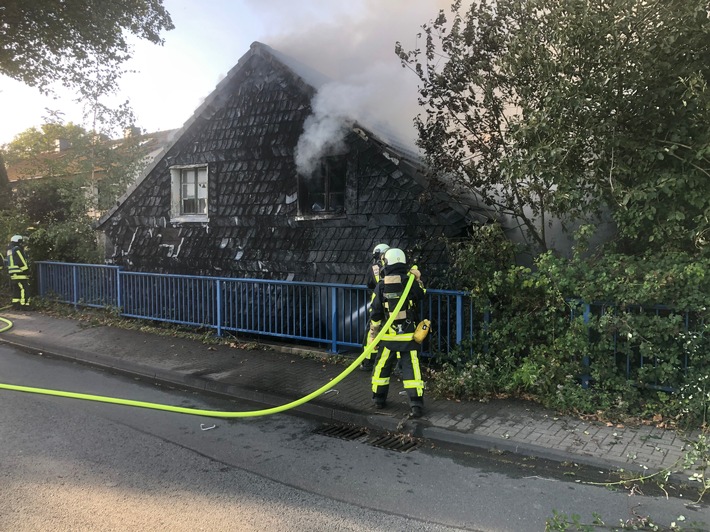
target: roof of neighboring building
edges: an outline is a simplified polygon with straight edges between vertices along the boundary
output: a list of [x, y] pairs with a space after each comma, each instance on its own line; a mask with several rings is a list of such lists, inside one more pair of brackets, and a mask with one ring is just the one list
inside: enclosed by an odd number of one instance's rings
[[[16, 181], [32, 179], [38, 179], [75, 176], [79, 174], [78, 161], [70, 166], [63, 163], [69, 156], [73, 155], [73, 149], [70, 145], [54, 151], [42, 153], [33, 158], [13, 164], [6, 164], [8, 179], [11, 183]], [[138, 138], [140, 150], [144, 153], [149, 162], [161, 153], [164, 146], [170, 143], [177, 129], [140, 134]], [[107, 143], [119, 146], [126, 139], [108, 139]], [[55, 166], [62, 169], [59, 173], [54, 173], [50, 170]]]

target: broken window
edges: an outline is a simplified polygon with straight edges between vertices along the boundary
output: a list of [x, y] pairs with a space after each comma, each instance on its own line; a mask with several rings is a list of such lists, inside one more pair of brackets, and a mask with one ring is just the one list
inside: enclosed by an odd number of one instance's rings
[[323, 159], [310, 176], [299, 176], [299, 214], [305, 215], [310, 214], [335, 214], [344, 212], [346, 176], [346, 161], [344, 157], [329, 157]]
[[172, 196], [171, 221], [208, 221], [208, 165], [190, 165], [192, 166], [171, 167], [171, 180]]

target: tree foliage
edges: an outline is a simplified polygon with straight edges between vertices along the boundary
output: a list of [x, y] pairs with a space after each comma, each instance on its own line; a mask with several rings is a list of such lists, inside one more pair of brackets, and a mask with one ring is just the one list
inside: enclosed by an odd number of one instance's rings
[[16, 221], [25, 224], [15, 231], [27, 236], [30, 255], [33, 261], [44, 260], [85, 263], [96, 263], [100, 258], [99, 247], [90, 216], [90, 204], [81, 181], [61, 179], [47, 180], [30, 180], [20, 185], [14, 196], [16, 208]]
[[5, 165], [5, 161], [2, 152], [0, 152], [0, 211], [6, 210], [10, 207], [11, 203], [11, 185], [10, 185]]
[[0, 236], [3, 242], [8, 242], [11, 235], [20, 233], [26, 237], [29, 255], [32, 261], [49, 260], [68, 262], [89, 263], [98, 263], [102, 257], [90, 215], [90, 204], [81, 181], [64, 179], [41, 179], [20, 182], [13, 194], [13, 208], [0, 212]]
[[[0, 235], [19, 233], [27, 235], [33, 260], [55, 260], [73, 262], [96, 262], [100, 257], [96, 234], [92, 227], [95, 218], [114, 205], [117, 199], [133, 181], [145, 163], [140, 145], [140, 136], [135, 135], [116, 140], [88, 131], [78, 125], [49, 122], [38, 128], [31, 128], [19, 134], [5, 148], [6, 163], [17, 179], [14, 183], [16, 189], [12, 194], [12, 212], [0, 219]], [[63, 149], [57, 151], [57, 143], [64, 143]]]
[[[534, 400], [558, 410], [619, 420], [630, 417], [667, 422], [696, 428], [706, 423], [710, 396], [691, 391], [710, 381], [710, 312], [708, 306], [710, 258], [674, 251], [635, 256], [609, 252], [591, 261], [584, 249], [577, 249], [571, 258], [562, 258], [548, 251], [536, 257], [534, 268], [507, 264], [493, 251], [507, 246], [494, 226], [474, 232], [471, 244], [454, 250], [454, 271], [461, 286], [470, 290], [475, 308], [487, 311], [477, 317], [481, 324], [471, 341], [438, 358], [431, 383], [433, 392], [451, 398], [486, 398], [502, 394]], [[663, 389], [675, 389], [675, 394], [667, 394]]]
[[[130, 57], [131, 51], [128, 39], [130, 35], [162, 45], [161, 32], [175, 27], [161, 0], [4, 0], [0, 6], [0, 41], [4, 44], [0, 48], [0, 73], [45, 91], [55, 82], [71, 87], [87, 87], [87, 78], [93, 86], [99, 80], [112, 88], [120, 72], [120, 66]], [[112, 92], [105, 86], [100, 93]]]
[[72, 123], [64, 124], [58, 121], [49, 121], [39, 127], [32, 127], [16, 135], [13, 140], [4, 147], [6, 162], [9, 166], [24, 165], [21, 178], [39, 175], [46, 176], [60, 175], [66, 173], [67, 158], [63, 157], [58, 161], [39, 160], [43, 155], [56, 152], [60, 140], [73, 147], [75, 151], [81, 151], [86, 152], [90, 144], [90, 135], [83, 127]]
[[[107, 136], [88, 131], [82, 127], [71, 123], [49, 122], [38, 128], [30, 128], [17, 135], [14, 140], [5, 147], [6, 164], [13, 169], [19, 181], [37, 177], [71, 179], [85, 190], [84, 196], [88, 204], [85, 210], [98, 214], [110, 208], [134, 180], [142, 168], [144, 162], [138, 135], [130, 135], [118, 140], [111, 140]], [[57, 150], [60, 142], [66, 147], [62, 151]]]
[[444, 12], [423, 27], [427, 43], [422, 47], [407, 52], [398, 42], [396, 50], [404, 65], [413, 69], [420, 79], [420, 102], [426, 111], [416, 119], [420, 143], [431, 166], [449, 179], [482, 195], [488, 204], [519, 221], [540, 248], [547, 249], [547, 228], [552, 216], [572, 222], [610, 212], [617, 224], [619, 249], [631, 252], [653, 249], [693, 251], [706, 248], [710, 235], [710, 92], [706, 89], [710, 65], [710, 21], [705, 0], [598, 0], [479, 0], [466, 9], [456, 0], [449, 16]]

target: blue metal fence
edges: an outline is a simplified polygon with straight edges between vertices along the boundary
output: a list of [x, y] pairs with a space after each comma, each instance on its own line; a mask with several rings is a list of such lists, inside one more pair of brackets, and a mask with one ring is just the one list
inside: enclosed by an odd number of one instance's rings
[[[671, 392], [682, 379], [676, 378], [676, 382], [660, 380], [657, 370], [661, 365], [669, 365], [678, 373], [677, 377], [688, 372], [690, 360], [687, 352], [678, 358], [678, 337], [687, 337], [694, 333], [694, 329], [702, 327], [702, 323], [694, 323], [694, 313], [689, 311], [677, 311], [663, 305], [638, 305], [621, 307], [606, 303], [589, 303], [581, 301], [571, 301], [571, 318], [582, 316], [583, 322], [588, 329], [591, 343], [606, 340], [605, 345], [608, 349], [603, 356], [610, 356], [618, 371], [636, 382], [642, 382], [645, 387]], [[652, 341], [630, 331], [620, 331], [617, 322], [610, 330], [600, 331], [600, 324], [606, 316], [616, 317], [621, 316], [641, 316], [652, 319], [656, 318], [659, 328], [671, 326], [674, 330], [673, 338], [667, 338], [665, 343], [657, 340]], [[591, 377], [588, 371], [581, 377], [584, 388], [589, 386]], [[583, 364], [589, 371], [590, 363], [589, 356], [584, 356]], [[653, 351], [649, 352], [643, 347], [654, 345]]]
[[[369, 295], [365, 286], [163, 274], [124, 271], [116, 266], [46, 262], [38, 262], [39, 295], [76, 306], [115, 307], [122, 316], [215, 329], [215, 334], [237, 333], [314, 343], [335, 353], [358, 348], [363, 344], [368, 325], [367, 310]], [[690, 361], [687, 353], [679, 359], [675, 339], [669, 337], [667, 353], [662, 352], [664, 342], [651, 344], [615, 328], [601, 330], [600, 323], [612, 314], [631, 312], [659, 320], [659, 327], [671, 325], [683, 336], [694, 335], [705, 326], [689, 312], [675, 312], [663, 306], [619, 308], [612, 305], [570, 301], [571, 320], [580, 315], [588, 330], [590, 346], [603, 342], [603, 359], [613, 361], [618, 371], [633, 380], [658, 389], [672, 390], [676, 383], [659, 381], [655, 367], [672, 365], [681, 375], [687, 371]], [[485, 331], [490, 321], [489, 314], [479, 312], [466, 292], [429, 289], [419, 319], [426, 317], [432, 321], [432, 329], [422, 351], [425, 356], [450, 353], [453, 348], [464, 345], [469, 353], [484, 351]], [[581, 376], [584, 387], [590, 385], [590, 371]], [[592, 362], [587, 354], [582, 362], [588, 369]]]
[[[37, 262], [39, 295], [76, 306], [115, 307], [121, 316], [160, 321], [213, 329], [217, 335], [237, 333], [314, 343], [335, 353], [362, 347], [368, 327], [367, 310], [369, 295], [365, 286], [163, 274], [124, 271], [116, 266], [46, 262]], [[645, 386], [663, 390], [672, 390], [688, 370], [691, 356], [677, 345], [684, 338], [702, 339], [708, 326], [692, 312], [676, 312], [664, 306], [619, 308], [614, 305], [569, 301], [572, 320], [580, 316], [587, 329], [590, 352], [597, 352], [607, 366], [610, 361], [619, 373]], [[466, 292], [429, 289], [419, 316], [432, 320], [432, 330], [423, 347], [423, 355], [448, 354], [457, 346], [465, 347], [468, 353], [484, 352], [490, 316], [477, 310]], [[651, 342], [623, 329], [616, 317], [624, 318], [630, 314], [656, 320], [661, 341]], [[585, 353], [582, 363], [588, 368], [581, 377], [585, 388], [591, 383], [591, 368], [596, 362]]]
[[[368, 325], [367, 315], [368, 291], [364, 285], [353, 285], [179, 275], [124, 271], [116, 266], [46, 262], [38, 262], [39, 296], [78, 306], [115, 307], [122, 316], [160, 321], [214, 329], [219, 336], [227, 332], [259, 335], [310, 342], [326, 346], [332, 353], [362, 346]], [[424, 346], [424, 354], [446, 353], [463, 342], [472, 349], [478, 331], [487, 318], [477, 312], [466, 292], [429, 289], [420, 313], [432, 321], [432, 331]]]
[[61, 302], [93, 307], [120, 306], [119, 288], [118, 277], [120, 269], [115, 266], [93, 265], [53, 262], [38, 262], [39, 295], [50, 294], [55, 294]]

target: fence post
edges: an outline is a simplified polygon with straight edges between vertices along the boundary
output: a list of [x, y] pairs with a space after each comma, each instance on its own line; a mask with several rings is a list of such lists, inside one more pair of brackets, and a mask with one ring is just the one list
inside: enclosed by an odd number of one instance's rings
[[336, 287], [331, 287], [331, 291], [332, 319], [331, 327], [332, 337], [331, 352], [337, 353], [337, 295], [337, 291]]
[[38, 273], [38, 295], [41, 299], [45, 294], [44, 281], [44, 263], [39, 263], [37, 271]]
[[222, 337], [222, 303], [221, 284], [221, 280], [217, 279], [216, 282], [216, 306], [217, 336]]
[[[583, 360], [583, 365], [585, 369], [585, 374], [581, 376], [582, 386], [583, 389], [588, 389], [591, 378], [589, 374], [590, 360], [588, 355], [584, 355]], [[590, 318], [590, 303], [584, 303], [583, 321], [585, 326], [587, 329], [587, 341], [589, 341], [589, 330], [588, 330]]]
[[460, 345], [462, 341], [463, 331], [463, 299], [461, 294], [457, 294], [456, 297], [456, 345]]
[[73, 304], [76, 309], [78, 306], [78, 273], [77, 266], [73, 264], [72, 269], [73, 291]]
[[121, 267], [118, 267], [116, 271], [116, 293], [117, 297], [116, 302], [119, 316], [123, 314], [123, 305], [122, 298], [123, 300], [121, 275], [122, 269]]

